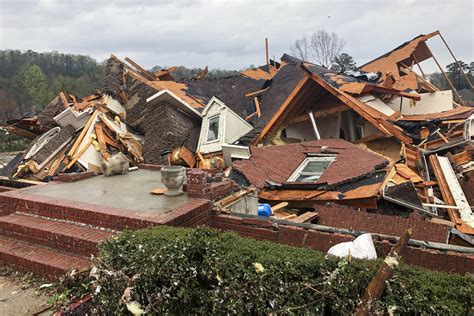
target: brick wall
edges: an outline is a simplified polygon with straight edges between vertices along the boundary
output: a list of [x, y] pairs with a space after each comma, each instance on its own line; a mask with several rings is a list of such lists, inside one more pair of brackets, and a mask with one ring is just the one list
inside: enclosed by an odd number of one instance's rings
[[11, 191], [16, 189], [16, 188], [5, 186], [0, 185], [0, 193], [2, 192], [6, 192]]
[[221, 181], [211, 182], [210, 174], [206, 171], [198, 169], [187, 169], [187, 180], [188, 182], [186, 188], [188, 196], [192, 198], [204, 198], [212, 200], [225, 196], [238, 189], [238, 185], [232, 180], [226, 178]]
[[[262, 240], [267, 240], [299, 247], [306, 247], [323, 252], [327, 252], [329, 248], [336, 244], [353, 240], [354, 236], [337, 233], [329, 233], [320, 231], [313, 229], [306, 229], [294, 226], [280, 224], [276, 225], [270, 220], [251, 218], [245, 218], [227, 215], [220, 215], [212, 214], [211, 219], [210, 226], [216, 228], [224, 230], [230, 230], [235, 232], [242, 236]], [[431, 249], [425, 249], [409, 246], [404, 251], [403, 261], [408, 264], [445, 272], [462, 274], [474, 271], [474, 255], [463, 254], [449, 251], [445, 252]], [[374, 240], [377, 251], [379, 257], [385, 257], [388, 253], [393, 245], [388, 240]]]
[[415, 213], [414, 216], [407, 218], [396, 216], [371, 213], [364, 211], [358, 211], [347, 207], [319, 206], [315, 206], [317, 212], [319, 216], [318, 223], [326, 226], [350, 229], [358, 231], [379, 233], [396, 236], [402, 235], [405, 230], [409, 228], [413, 228], [413, 239], [443, 243], [446, 242], [450, 227], [446, 225], [438, 224], [425, 221]]

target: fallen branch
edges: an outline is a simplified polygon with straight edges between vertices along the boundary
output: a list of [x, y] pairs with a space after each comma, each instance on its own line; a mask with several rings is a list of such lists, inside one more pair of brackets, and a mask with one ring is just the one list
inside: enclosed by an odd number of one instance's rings
[[388, 281], [393, 276], [395, 267], [398, 266], [402, 254], [412, 234], [412, 229], [407, 229], [399, 239], [395, 246], [391, 250], [384, 260], [384, 261], [371, 281], [362, 296], [361, 301], [355, 313], [356, 316], [369, 315], [372, 303], [381, 297], [386, 287]]

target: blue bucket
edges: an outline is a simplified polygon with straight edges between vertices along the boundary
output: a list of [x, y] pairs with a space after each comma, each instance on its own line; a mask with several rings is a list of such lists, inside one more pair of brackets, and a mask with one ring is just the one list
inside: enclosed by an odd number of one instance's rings
[[258, 216], [260, 216], [269, 217], [272, 213], [271, 206], [268, 204], [259, 204], [258, 209]]

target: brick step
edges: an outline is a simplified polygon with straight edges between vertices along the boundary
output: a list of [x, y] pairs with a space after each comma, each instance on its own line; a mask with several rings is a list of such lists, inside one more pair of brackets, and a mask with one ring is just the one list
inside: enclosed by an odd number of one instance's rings
[[60, 276], [73, 269], [80, 269], [88, 266], [92, 262], [85, 258], [61, 253], [49, 248], [31, 244], [23, 241], [17, 241], [4, 237], [0, 237], [0, 260], [20, 271], [29, 272], [42, 276], [50, 280], [57, 280]]
[[18, 190], [13, 192], [18, 194], [11, 194], [12, 192], [0, 193], [0, 216], [11, 214], [16, 212], [38, 216], [45, 218], [57, 219], [63, 221], [68, 221], [90, 225], [97, 227], [106, 228], [119, 231], [126, 229], [140, 229], [162, 223], [154, 221], [152, 217], [144, 217], [134, 214], [127, 210], [123, 210], [106, 206], [102, 206], [79, 202], [75, 202], [36, 195], [27, 195]]
[[98, 250], [97, 245], [113, 235], [113, 233], [95, 228], [64, 222], [18, 213], [14, 213], [9, 215], [0, 217], [0, 235], [41, 245], [60, 250], [88, 257], [98, 254]]

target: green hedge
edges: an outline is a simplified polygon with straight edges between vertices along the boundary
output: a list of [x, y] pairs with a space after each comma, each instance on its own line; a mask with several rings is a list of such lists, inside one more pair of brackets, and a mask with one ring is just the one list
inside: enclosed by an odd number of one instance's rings
[[[102, 245], [98, 268], [100, 289], [94, 298], [98, 306], [106, 314], [129, 314], [128, 310], [133, 306], [139, 307], [148, 314], [242, 314], [297, 313], [346, 315], [356, 308], [359, 297], [376, 271], [380, 261], [356, 260], [349, 262], [345, 259], [331, 257], [327, 258], [320, 252], [239, 237], [232, 233], [222, 233], [207, 228], [189, 229], [157, 227], [138, 231], [129, 231]], [[392, 311], [399, 314], [433, 315], [460, 315], [468, 313], [473, 303], [474, 290], [471, 278], [425, 270], [401, 265], [397, 269], [382, 298], [375, 305], [375, 309], [380, 312]]]

